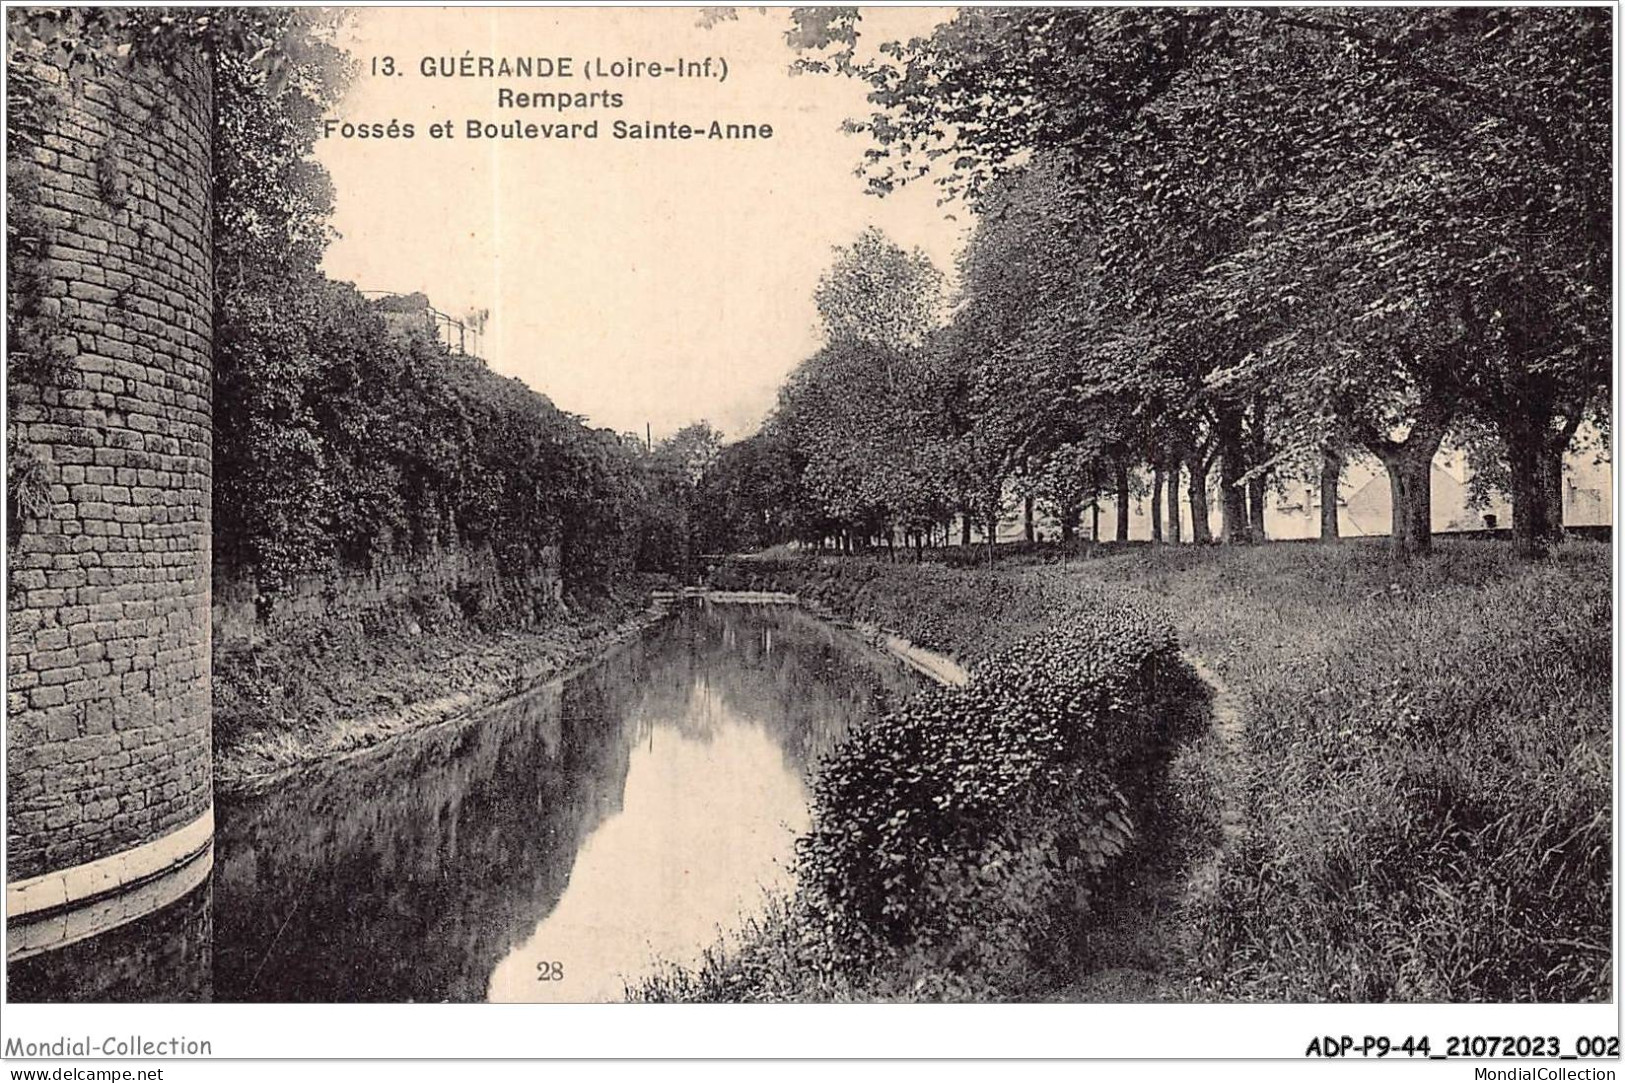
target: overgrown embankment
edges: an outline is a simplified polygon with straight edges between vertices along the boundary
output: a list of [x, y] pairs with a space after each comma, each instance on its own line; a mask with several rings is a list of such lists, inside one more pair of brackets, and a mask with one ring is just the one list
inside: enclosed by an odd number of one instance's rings
[[240, 789], [271, 783], [296, 766], [333, 758], [488, 705], [585, 662], [638, 632], [660, 614], [647, 606], [648, 592], [632, 581], [621, 592], [580, 600], [574, 610], [557, 609], [550, 619], [522, 623], [469, 616], [443, 595], [429, 594], [313, 622], [275, 627], [251, 643], [216, 640], [213, 665], [215, 770], [217, 788]]
[[969, 668], [1017, 639], [1039, 632], [1061, 617], [1106, 600], [1097, 588], [1078, 589], [1050, 581], [1018, 582], [1005, 575], [976, 570], [959, 571], [938, 565], [894, 562], [881, 558], [795, 557], [784, 559], [733, 559], [716, 567], [708, 585], [719, 590], [782, 590], [845, 618], [891, 630], [921, 646], [951, 656]]
[[1192, 684], [1168, 622], [1131, 593], [1083, 583], [1038, 581], [868, 561], [730, 562], [712, 578], [723, 589], [785, 589], [850, 619], [875, 624], [971, 664], [968, 685], [930, 690], [860, 729], [818, 767], [813, 786], [813, 827], [798, 845], [797, 891], [732, 945], [719, 946], [696, 971], [667, 971], [631, 993], [645, 999], [720, 1000], [1008, 999], [1050, 996], [1089, 966], [1092, 927], [1142, 868], [1170, 758], [1193, 729]]
[[582, 660], [638, 627], [646, 600], [635, 558], [664, 527], [649, 509], [650, 457], [609, 431], [592, 429], [525, 385], [443, 345], [425, 297], [370, 299], [309, 269], [271, 276], [225, 298], [217, 318], [214, 486], [214, 725], [217, 779], [227, 787], [376, 742], [385, 736], [472, 709]]

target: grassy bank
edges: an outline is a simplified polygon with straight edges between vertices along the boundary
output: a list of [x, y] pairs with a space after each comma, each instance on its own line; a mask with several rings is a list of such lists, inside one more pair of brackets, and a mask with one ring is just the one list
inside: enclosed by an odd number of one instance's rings
[[1502, 543], [1444, 542], [1431, 558], [1395, 565], [1379, 545], [1278, 546], [1249, 550], [1139, 552], [1063, 568], [1016, 569], [1012, 576], [1124, 582], [1160, 596], [1188, 651], [1209, 663], [1238, 699], [1245, 724], [1234, 778], [1243, 811], [1240, 838], [1221, 854], [1213, 891], [1193, 893], [1179, 917], [1189, 936], [1181, 967], [1216, 996], [1278, 1000], [1607, 1000], [1611, 959], [1611, 579], [1608, 546], [1577, 540], [1541, 563], [1521, 564]]
[[656, 615], [647, 607], [645, 590], [630, 589], [599, 597], [544, 625], [521, 630], [482, 625], [445, 614], [384, 610], [334, 620], [301, 632], [289, 627], [267, 629], [255, 645], [215, 643], [213, 668], [216, 787], [229, 790], [268, 784], [296, 766], [339, 756], [489, 704], [591, 659], [618, 642], [640, 632]]
[[[797, 900], [788, 900], [694, 972], [669, 972], [633, 993], [653, 999], [975, 999], [1606, 1000], [1611, 957], [1610, 894], [1611, 589], [1608, 546], [1574, 541], [1540, 564], [1521, 564], [1498, 542], [1443, 542], [1434, 556], [1396, 565], [1380, 545], [1268, 546], [1254, 549], [1134, 548], [1096, 559], [1047, 564], [1038, 554], [990, 573], [862, 559], [731, 563], [720, 573], [726, 587], [793, 589], [840, 613], [887, 627], [972, 665], [1068, 616], [1125, 598], [1156, 601], [1188, 653], [1224, 688], [1227, 724], [1184, 734], [1142, 785], [1150, 806], [1139, 827], [1142, 838], [1057, 952], [1055, 929], [1026, 929], [1000, 949], [957, 960], [929, 952], [903, 953], [862, 972], [811, 965]], [[1208, 709], [1203, 692], [1190, 689], [1193, 708]]]

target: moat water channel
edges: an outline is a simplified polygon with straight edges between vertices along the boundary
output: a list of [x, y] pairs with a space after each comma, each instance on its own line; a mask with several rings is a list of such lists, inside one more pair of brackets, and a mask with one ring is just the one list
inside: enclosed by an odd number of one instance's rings
[[808, 826], [808, 772], [848, 728], [914, 691], [923, 679], [900, 663], [792, 606], [690, 604], [589, 668], [455, 723], [413, 734], [298, 776], [261, 795], [218, 799], [214, 873], [206, 885], [165, 910], [95, 938], [12, 964], [12, 999], [287, 1001], [613, 1001], [660, 961], [686, 964], [764, 905], [768, 893], [788, 888], [795, 836]]

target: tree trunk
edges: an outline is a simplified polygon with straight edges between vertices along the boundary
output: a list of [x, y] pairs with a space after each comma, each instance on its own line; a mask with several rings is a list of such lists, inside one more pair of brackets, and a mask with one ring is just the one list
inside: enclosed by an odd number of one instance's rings
[[1342, 466], [1342, 458], [1337, 452], [1328, 449], [1323, 452], [1320, 476], [1320, 498], [1321, 508], [1320, 539], [1325, 542], [1336, 542], [1339, 537], [1339, 495]]
[[1187, 487], [1191, 506], [1192, 542], [1199, 545], [1211, 543], [1213, 539], [1210, 522], [1210, 515], [1207, 497], [1207, 476], [1211, 467], [1201, 452], [1195, 452], [1188, 461], [1189, 473]]
[[1266, 540], [1265, 512], [1267, 496], [1266, 479], [1262, 474], [1249, 479], [1247, 484], [1249, 516], [1251, 540], [1255, 542], [1262, 542]]
[[1246, 485], [1242, 480], [1247, 470], [1240, 412], [1233, 409], [1219, 411], [1218, 420], [1221, 466], [1222, 541], [1227, 544], [1248, 544], [1251, 540], [1251, 524], [1248, 514]]
[[1167, 537], [1169, 542], [1178, 545], [1182, 540], [1182, 527], [1179, 497], [1179, 483], [1181, 471], [1180, 461], [1176, 457], [1168, 466], [1168, 474], [1166, 480]]
[[[1564, 458], [1584, 414], [1584, 407], [1567, 410], [1565, 423], [1554, 428], [1556, 410], [1549, 408], [1538, 414], [1529, 409], [1505, 420], [1498, 426], [1507, 449], [1513, 480], [1513, 524], [1516, 548], [1521, 555], [1534, 556], [1542, 555], [1550, 544], [1561, 541], [1564, 530]], [[1523, 472], [1533, 472], [1534, 478], [1519, 478]], [[1533, 509], [1537, 499], [1544, 508]]]
[[1116, 530], [1115, 541], [1126, 543], [1129, 539], [1129, 473], [1125, 462], [1119, 460], [1114, 464], [1115, 478]]
[[971, 517], [969, 511], [965, 510], [961, 514], [960, 545], [968, 547], [971, 543]]
[[1261, 543], [1267, 540], [1265, 517], [1267, 505], [1267, 487], [1269, 471], [1261, 468], [1268, 458], [1268, 450], [1265, 438], [1264, 419], [1264, 408], [1261, 401], [1255, 401], [1247, 427], [1249, 468], [1258, 470], [1257, 474], [1247, 481], [1251, 541]]
[[1150, 517], [1150, 531], [1153, 544], [1160, 544], [1163, 540], [1162, 504], [1163, 497], [1164, 475], [1161, 463], [1153, 464], [1152, 473], [1153, 478]]
[[1515, 550], [1522, 557], [1539, 557], [1561, 537], [1561, 482], [1562, 452], [1553, 447], [1562, 438], [1550, 433], [1550, 420], [1525, 416], [1503, 421], [1499, 426], [1505, 446], [1511, 481], [1512, 523]]
[[1542, 460], [1543, 476], [1547, 498], [1548, 518], [1553, 539], [1560, 541], [1564, 536], [1564, 453], [1566, 448], [1555, 448], [1548, 446]]
[[986, 538], [988, 562], [989, 568], [993, 566], [995, 559], [995, 550], [997, 534], [998, 516], [997, 510], [990, 510], [986, 516]]
[[1100, 539], [1100, 510], [1098, 494], [1092, 500], [1091, 504], [1092, 510], [1091, 537], [1091, 542], [1098, 543]]
[[1384, 438], [1367, 441], [1367, 446], [1384, 464], [1391, 483], [1391, 546], [1397, 555], [1403, 556], [1428, 552], [1431, 548], [1431, 471], [1434, 458], [1448, 429], [1454, 412], [1432, 404], [1426, 404], [1404, 442], [1397, 442]]
[[1391, 488], [1391, 536], [1395, 549], [1401, 553], [1422, 553], [1431, 549], [1431, 457], [1401, 452], [1382, 458], [1389, 476]]
[[1082, 510], [1074, 506], [1065, 506], [1060, 509], [1060, 520], [1061, 542], [1070, 543], [1075, 540], [1079, 521]]
[[1034, 498], [1030, 493], [1024, 499], [1023, 509], [1024, 521], [1024, 537], [1027, 543], [1035, 542], [1035, 521]]

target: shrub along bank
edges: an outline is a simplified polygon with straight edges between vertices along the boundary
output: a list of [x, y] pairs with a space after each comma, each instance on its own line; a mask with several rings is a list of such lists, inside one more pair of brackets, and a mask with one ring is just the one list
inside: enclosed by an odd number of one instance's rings
[[696, 971], [668, 971], [631, 993], [644, 999], [751, 1000], [907, 998], [982, 999], [1030, 995], [1071, 979], [1096, 895], [1121, 873], [1121, 862], [1138, 841], [1160, 767], [1185, 730], [1184, 681], [1172, 628], [1147, 605], [1094, 588], [855, 561], [792, 561], [780, 563], [732, 562], [713, 575], [713, 585], [737, 589], [792, 589], [843, 615], [892, 627], [921, 644], [977, 661], [966, 687], [932, 689], [856, 731], [819, 766], [814, 779], [811, 829], [798, 845], [796, 893], [734, 947], [717, 949]]

